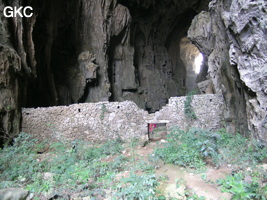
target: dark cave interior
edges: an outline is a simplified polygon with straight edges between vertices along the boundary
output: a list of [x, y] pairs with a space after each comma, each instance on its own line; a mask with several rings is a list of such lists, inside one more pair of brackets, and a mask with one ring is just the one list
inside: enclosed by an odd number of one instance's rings
[[[35, 5], [38, 14], [33, 31], [33, 39], [37, 64], [36, 78], [28, 84], [25, 107], [43, 107], [61, 105], [67, 105], [75, 103], [94, 102], [100, 101], [104, 98], [98, 97], [92, 98], [91, 90], [100, 90], [104, 87], [100, 80], [107, 74], [110, 94], [104, 97], [110, 101], [132, 100], [140, 107], [152, 112], [156, 111], [166, 104], [170, 96], [183, 96], [189, 91], [196, 87], [197, 74], [192, 72], [192, 68], [196, 53], [191, 48], [196, 48], [189, 41], [183, 42], [193, 18], [202, 10], [207, 9], [207, 1], [197, 1], [188, 5], [177, 6], [175, 1], [158, 1], [151, 3], [138, 4], [134, 1], [118, 1], [117, 3], [127, 7], [131, 15], [131, 22], [117, 35], [108, 35], [107, 46], [106, 50], [102, 52], [92, 52], [96, 54], [105, 54], [104, 58], [106, 66], [102, 64], [97, 74], [98, 78], [92, 82], [87, 81], [84, 86], [79, 85], [81, 77], [77, 60], [78, 54], [85, 50], [83, 43], [93, 43], [93, 41], [84, 41], [85, 37], [81, 27], [83, 1], [73, 1], [65, 2], [61, 0], [56, 2], [49, 0]], [[207, 74], [201, 71], [198, 79], [205, 79]], [[94, 40], [105, 40], [96, 34]], [[100, 56], [96, 56], [99, 64]]]

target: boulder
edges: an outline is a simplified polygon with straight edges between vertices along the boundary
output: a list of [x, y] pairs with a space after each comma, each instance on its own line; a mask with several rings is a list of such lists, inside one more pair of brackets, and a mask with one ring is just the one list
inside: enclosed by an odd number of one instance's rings
[[0, 199], [3, 200], [26, 200], [29, 195], [29, 191], [23, 190], [25, 189], [17, 188], [9, 188], [7, 189], [1, 189], [0, 192]]

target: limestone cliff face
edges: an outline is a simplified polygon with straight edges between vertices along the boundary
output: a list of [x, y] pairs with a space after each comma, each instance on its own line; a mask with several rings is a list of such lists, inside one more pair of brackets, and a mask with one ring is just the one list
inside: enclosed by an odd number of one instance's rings
[[[136, 1], [125, 1], [109, 0], [95, 1], [91, 0], [53, 1], [49, 0], [41, 3], [32, 3], [37, 16], [33, 32], [33, 41], [35, 46], [36, 70], [37, 77], [28, 88], [27, 107], [38, 106], [65, 105], [80, 102], [116, 101], [131, 100], [138, 104], [142, 108], [154, 112], [166, 104], [169, 97], [185, 95], [186, 90], [186, 68], [180, 57], [180, 51], [179, 44], [182, 38], [186, 36], [187, 31], [194, 16], [201, 10], [207, 8], [207, 0], [198, 1], [194, 0], [181, 4], [178, 0], [158, 1], [151, 0], [142, 2]], [[91, 55], [86, 64], [79, 61], [79, 55], [87, 52]], [[88, 74], [95, 74], [94, 79]]]
[[[229, 108], [225, 113], [226, 121], [229, 129], [255, 130], [258, 136], [262, 138], [266, 137], [263, 120], [265, 114], [263, 109], [266, 105], [266, 60], [266, 47], [264, 39], [266, 35], [266, 11], [262, 1], [257, 1], [244, 4], [236, 0], [212, 1], [208, 12], [208, 0], [191, 0], [187, 1], [175, 0], [72, 0], [49, 0], [45, 1], [25, 0], [4, 1], [0, 0], [0, 46], [1, 66], [0, 83], [0, 111], [1, 135], [16, 134], [20, 127], [20, 107], [32, 107], [62, 105], [68, 105], [74, 103], [132, 100], [141, 108], [154, 112], [161, 108], [171, 96], [181, 96], [197, 85], [190, 77], [196, 78], [191, 69], [187, 69], [186, 63], [193, 63], [188, 57], [181, 57], [188, 54], [183, 50], [189, 46], [186, 33], [193, 22], [188, 35], [205, 56], [205, 62], [202, 71], [197, 79], [206, 85], [210, 93], [223, 93], [228, 103]], [[2, 10], [5, 5], [18, 6], [32, 5], [35, 14], [30, 18], [4, 18]], [[205, 80], [208, 73], [210, 80]]]
[[[25, 102], [24, 96], [25, 97], [28, 80], [34, 77], [35, 65], [33, 45], [31, 36], [32, 32], [32, 23], [35, 19], [34, 17], [25, 21], [26, 25], [23, 27], [21, 18], [15, 18], [8, 20], [3, 16], [3, 10], [6, 5], [0, 0], [0, 145], [3, 141], [7, 141], [20, 131], [21, 107]], [[13, 1], [11, 6], [19, 6], [18, 1]]]
[[[194, 16], [207, 7], [207, 0], [181, 2], [177, 0], [168, 0], [160, 1], [148, 0], [144, 1], [104, 0], [97, 1], [93, 0], [49, 0], [45, 1], [25, 0], [4, 1], [0, 1], [1, 12], [0, 22], [1, 28], [0, 37], [1, 72], [0, 76], [1, 106], [0, 115], [1, 135], [5, 137], [18, 133], [20, 121], [20, 107], [30, 107], [64, 105], [75, 103], [106, 101], [106, 100], [115, 101], [131, 100], [135, 102], [142, 108], [152, 112], [158, 110], [167, 103], [168, 97], [184, 95], [186, 91], [186, 68], [179, 56], [180, 52], [179, 45], [181, 39], [186, 36], [187, 31]], [[3, 13], [4, 6], [32, 6], [35, 14], [30, 18], [4, 18]]]
[[189, 37], [199, 48], [205, 55], [208, 65], [208, 77], [212, 82], [213, 87], [216, 93], [223, 93], [229, 108], [225, 111], [225, 118], [229, 132], [240, 131], [251, 137], [256, 137], [266, 141], [267, 139], [267, 73], [267, 16], [267, 2], [262, 0], [254, 1], [233, 0], [223, 1], [219, 1], [213, 0], [209, 5], [209, 11], [200, 13], [193, 21], [188, 33]]

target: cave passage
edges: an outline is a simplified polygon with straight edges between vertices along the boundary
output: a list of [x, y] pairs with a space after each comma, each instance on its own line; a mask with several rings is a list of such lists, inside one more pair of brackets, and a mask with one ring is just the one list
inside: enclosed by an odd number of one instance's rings
[[203, 62], [203, 57], [202, 53], [201, 54], [200, 51], [195, 59], [194, 63], [195, 65], [195, 69], [194, 70], [196, 74], [199, 74], [200, 73]]
[[197, 89], [197, 78], [201, 71], [203, 63], [203, 56], [202, 54], [194, 44], [192, 44], [190, 40], [186, 37], [183, 37], [180, 43], [180, 54], [181, 60], [182, 60], [186, 67], [186, 91], [189, 92], [193, 90]]
[[[135, 102], [139, 107], [152, 113], [157, 111], [167, 104], [169, 98], [175, 96], [184, 96], [187, 92], [197, 88], [197, 78], [201, 71], [201, 52], [187, 39], [187, 32], [194, 17], [202, 10], [206, 10], [208, 1], [202, 0], [197, 3], [191, 2], [182, 6], [174, 0], [163, 3], [159, 1], [154, 4], [146, 4], [121, 1], [112, 4], [87, 1], [76, 1], [72, 0], [68, 3], [62, 0], [56, 2], [49, 1], [38, 4], [40, 12], [37, 17], [33, 31], [33, 39], [37, 63], [36, 77], [29, 85], [27, 89], [27, 99], [24, 107], [42, 107], [73, 104], [78, 103], [108, 101], [122, 101], [129, 100]], [[87, 60], [78, 61], [78, 56], [85, 52], [89, 52]], [[93, 73], [96, 73], [93, 83], [87, 84]], [[109, 13], [105, 14], [103, 6], [109, 8]], [[97, 70], [91, 72], [92, 65]], [[43, 10], [50, 10], [48, 14]]]

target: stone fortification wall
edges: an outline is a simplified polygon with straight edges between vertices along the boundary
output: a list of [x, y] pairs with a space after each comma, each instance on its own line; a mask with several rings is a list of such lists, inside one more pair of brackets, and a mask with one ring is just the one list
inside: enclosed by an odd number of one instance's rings
[[197, 117], [197, 120], [187, 120], [184, 114], [184, 102], [187, 97], [174, 97], [170, 98], [169, 103], [162, 109], [154, 114], [150, 114], [142, 109], [138, 108], [136, 104], [130, 101], [118, 102], [107, 102], [93, 103], [75, 104], [68, 106], [62, 106], [43, 108], [24, 108], [22, 111], [23, 122], [22, 120], [22, 131], [29, 133], [40, 139], [46, 139], [54, 141], [60, 141], [64, 140], [71, 141], [79, 139], [92, 141], [113, 139], [120, 137], [123, 139], [129, 139], [135, 137], [147, 137], [147, 121], [168, 120], [167, 127], [177, 126], [183, 129], [190, 127], [195, 127], [213, 129], [217, 129], [221, 127], [224, 105], [224, 101], [221, 95], [195, 95], [191, 104]]
[[168, 127], [177, 126], [181, 129], [185, 130], [191, 127], [204, 128], [202, 129], [216, 130], [222, 128], [222, 124], [224, 120], [223, 117], [223, 113], [225, 109], [224, 100], [222, 95], [206, 94], [208, 95], [194, 95], [191, 105], [192, 105], [192, 109], [195, 113], [197, 118], [196, 120], [192, 119], [187, 119], [184, 112], [184, 103], [187, 97], [172, 97], [169, 99], [169, 103], [158, 112], [156, 112], [154, 118], [158, 120], [168, 120], [169, 122]]

